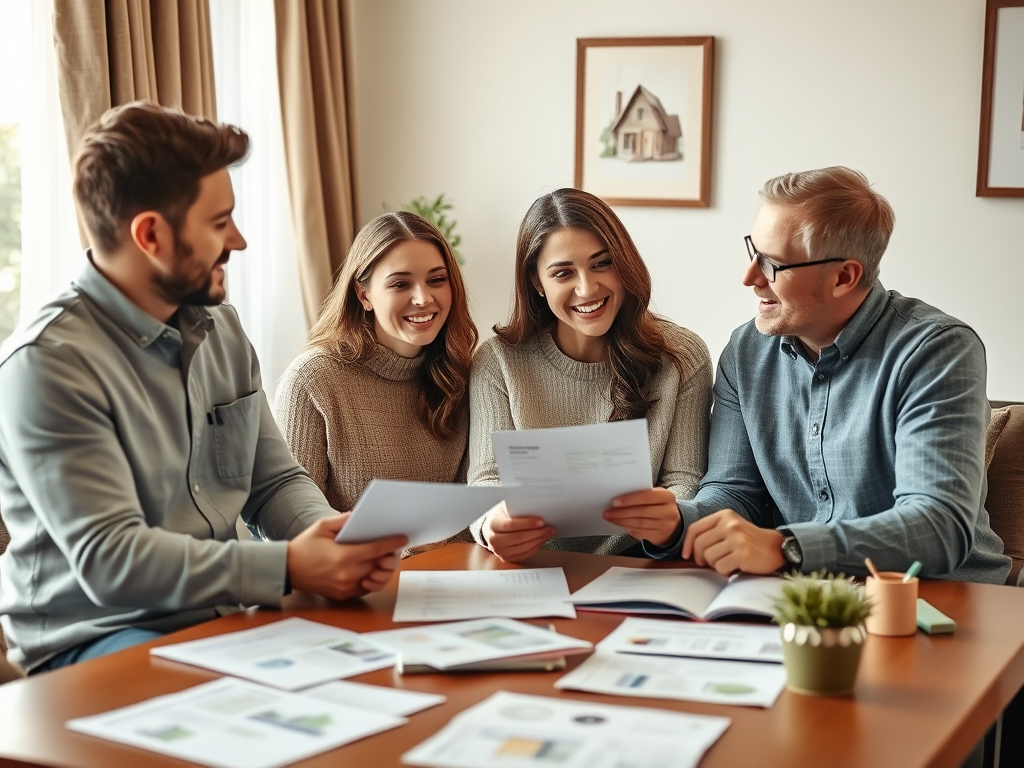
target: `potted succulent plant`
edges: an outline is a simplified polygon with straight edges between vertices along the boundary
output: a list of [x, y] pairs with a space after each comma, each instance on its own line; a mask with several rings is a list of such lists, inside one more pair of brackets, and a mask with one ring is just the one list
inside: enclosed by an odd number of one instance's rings
[[844, 695], [852, 692], [863, 645], [867, 637], [864, 621], [871, 612], [871, 603], [860, 588], [840, 574], [835, 576], [823, 571], [804, 575], [790, 575], [774, 603], [774, 621], [781, 626], [784, 663], [787, 675], [787, 687], [794, 692], [815, 695]]

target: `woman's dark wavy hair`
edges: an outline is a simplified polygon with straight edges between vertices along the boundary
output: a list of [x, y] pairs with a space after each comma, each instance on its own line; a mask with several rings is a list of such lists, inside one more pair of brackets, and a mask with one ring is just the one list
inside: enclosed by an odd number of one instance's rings
[[610, 421], [643, 418], [658, 399], [650, 397], [650, 384], [661, 369], [663, 356], [667, 356], [681, 369], [682, 363], [677, 352], [668, 345], [662, 329], [663, 320], [647, 309], [651, 295], [650, 275], [636, 247], [622, 223], [606, 203], [592, 194], [574, 188], [563, 188], [542, 196], [533, 203], [520, 225], [516, 248], [514, 302], [510, 320], [503, 326], [494, 326], [495, 333], [510, 345], [520, 345], [548, 327], [556, 318], [546, 301], [534, 287], [538, 258], [548, 236], [553, 232], [567, 228], [586, 230], [598, 238], [608, 250], [625, 292], [618, 314], [604, 338], [612, 377], [611, 397], [613, 408]]
[[479, 336], [469, 312], [466, 292], [458, 264], [445, 238], [432, 224], [414, 213], [398, 211], [380, 215], [359, 230], [335, 280], [335, 284], [323, 303], [318, 320], [311, 329], [305, 348], [320, 348], [344, 363], [353, 363], [367, 357], [377, 345], [373, 315], [364, 310], [355, 293], [356, 283], [366, 287], [376, 264], [401, 242], [426, 241], [438, 250], [447, 268], [452, 300], [447, 319], [434, 340], [423, 349], [424, 360], [419, 376], [419, 404], [421, 417], [431, 434], [440, 439], [447, 439], [455, 434], [466, 407], [470, 362]]

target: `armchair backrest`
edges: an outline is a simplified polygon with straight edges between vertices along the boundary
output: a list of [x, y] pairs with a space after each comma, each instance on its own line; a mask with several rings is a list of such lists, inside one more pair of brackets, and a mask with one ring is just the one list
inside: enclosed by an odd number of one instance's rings
[[992, 528], [1003, 540], [1005, 553], [1014, 561], [1006, 584], [1016, 584], [1019, 573], [1024, 565], [1024, 404], [1014, 404], [993, 410], [986, 438], [986, 466], [988, 481], [988, 493], [985, 506], [989, 514]]

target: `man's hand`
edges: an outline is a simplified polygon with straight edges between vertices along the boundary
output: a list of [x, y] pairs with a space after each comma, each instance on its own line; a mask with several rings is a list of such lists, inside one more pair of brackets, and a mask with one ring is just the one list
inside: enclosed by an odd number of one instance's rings
[[771, 574], [784, 566], [785, 560], [780, 549], [784, 536], [776, 530], [760, 528], [747, 520], [731, 509], [722, 509], [687, 526], [681, 553], [683, 559], [693, 558], [697, 565], [708, 565], [724, 576], [738, 571], [753, 574]]
[[625, 529], [627, 533], [637, 539], [644, 539], [658, 546], [665, 546], [672, 542], [678, 535], [682, 522], [675, 495], [663, 487], [623, 495], [614, 499], [611, 508], [603, 513], [604, 519]]
[[544, 543], [554, 535], [556, 529], [546, 525], [543, 519], [534, 516], [520, 517], [510, 517], [503, 500], [489, 510], [482, 526], [483, 537], [491, 551], [503, 562], [518, 563], [528, 558], [541, 548]]
[[293, 589], [320, 595], [336, 600], [342, 600], [379, 590], [387, 584], [400, 563], [400, 550], [409, 540], [404, 536], [394, 536], [362, 544], [341, 544], [334, 541], [335, 537], [349, 517], [349, 512], [334, 517], [318, 520], [287, 544], [287, 570]]

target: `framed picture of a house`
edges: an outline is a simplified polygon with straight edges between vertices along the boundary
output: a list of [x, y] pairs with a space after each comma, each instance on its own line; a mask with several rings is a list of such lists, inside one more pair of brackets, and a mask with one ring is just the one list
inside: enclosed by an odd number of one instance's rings
[[714, 37], [577, 38], [577, 62], [575, 186], [597, 195], [612, 205], [706, 207], [710, 204], [711, 141]]
[[988, 0], [986, 6], [985, 36], [983, 62], [981, 118], [976, 196], [997, 197], [1024, 197], [1024, 0]]

